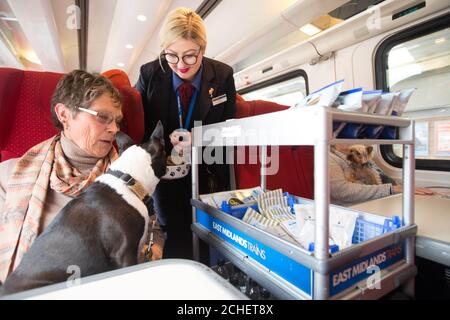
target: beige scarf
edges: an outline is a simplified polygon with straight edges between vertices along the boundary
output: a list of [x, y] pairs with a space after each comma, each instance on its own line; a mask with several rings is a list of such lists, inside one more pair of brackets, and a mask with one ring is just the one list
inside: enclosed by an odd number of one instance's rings
[[3, 213], [0, 217], [0, 281], [4, 282], [6, 278], [19, 264], [22, 258], [38, 235], [39, 226], [42, 219], [48, 187], [56, 191], [71, 197], [75, 197], [88, 187], [97, 177], [105, 172], [109, 166], [119, 155], [113, 147], [105, 158], [100, 159], [87, 177], [82, 174], [66, 160], [60, 142], [60, 135], [57, 135], [29, 149], [18, 161], [8, 182], [6, 189], [6, 196]]

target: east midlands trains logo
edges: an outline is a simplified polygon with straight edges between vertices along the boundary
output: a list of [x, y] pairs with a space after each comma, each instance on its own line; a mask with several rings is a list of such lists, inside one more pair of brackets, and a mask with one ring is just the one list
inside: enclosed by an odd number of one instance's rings
[[331, 286], [331, 290], [333, 294], [339, 292], [364, 279], [367, 278], [366, 283], [368, 289], [380, 289], [381, 277], [381, 270], [395, 263], [404, 257], [403, 244], [398, 244], [379, 251], [343, 268], [337, 272], [333, 273], [330, 278]]
[[266, 253], [264, 249], [259, 248], [258, 243], [253, 243], [247, 239], [246, 239], [235, 233], [226, 227], [213, 221], [212, 226], [214, 231], [221, 234], [231, 242], [233, 242], [240, 247], [249, 251], [258, 256], [265, 261], [266, 258]]

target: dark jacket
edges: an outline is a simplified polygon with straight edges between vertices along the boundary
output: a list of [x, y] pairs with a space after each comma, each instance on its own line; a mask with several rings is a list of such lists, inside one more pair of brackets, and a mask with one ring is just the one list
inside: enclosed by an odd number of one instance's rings
[[[161, 60], [163, 69], [160, 65], [160, 61], [157, 59], [142, 66], [136, 88], [141, 94], [144, 108], [145, 124], [145, 132], [143, 141], [147, 140], [159, 120], [161, 120], [164, 127], [166, 146], [166, 151], [169, 155], [172, 148], [169, 137], [174, 130], [179, 128], [178, 110], [177, 103], [172, 81], [172, 71], [165, 60]], [[202, 121], [202, 125], [221, 122], [234, 117], [236, 108], [235, 103], [236, 90], [234, 84], [233, 71], [231, 67], [218, 61], [203, 57], [203, 71], [200, 91], [188, 130], [192, 128], [194, 121]], [[214, 174], [218, 186], [218, 190], [207, 190], [205, 185], [208, 181], [205, 166], [200, 166], [200, 189], [201, 193], [222, 190], [228, 187], [229, 176], [227, 166], [223, 165], [208, 166], [208, 170]], [[212, 106], [212, 98], [227, 94], [227, 102]]]

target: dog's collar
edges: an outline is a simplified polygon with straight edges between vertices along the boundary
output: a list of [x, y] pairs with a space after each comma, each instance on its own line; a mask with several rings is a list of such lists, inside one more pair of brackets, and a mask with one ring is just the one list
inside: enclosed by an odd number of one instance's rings
[[118, 170], [113, 170], [109, 169], [106, 173], [114, 176], [120, 179], [125, 182], [125, 184], [139, 199], [145, 203], [149, 198], [149, 194], [142, 184], [131, 176], [131, 175]]

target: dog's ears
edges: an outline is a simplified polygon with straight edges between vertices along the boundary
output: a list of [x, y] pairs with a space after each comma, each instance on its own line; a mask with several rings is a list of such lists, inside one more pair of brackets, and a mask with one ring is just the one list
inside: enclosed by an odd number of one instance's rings
[[127, 149], [131, 146], [135, 144], [135, 142], [126, 134], [120, 131], [116, 133], [116, 141], [119, 151], [119, 155], [120, 155]]
[[151, 138], [153, 138], [159, 140], [164, 141], [164, 129], [161, 121], [158, 121], [158, 122], [151, 136]]
[[371, 154], [373, 150], [373, 146], [367, 146], [366, 149], [368, 154], [370, 155]]

